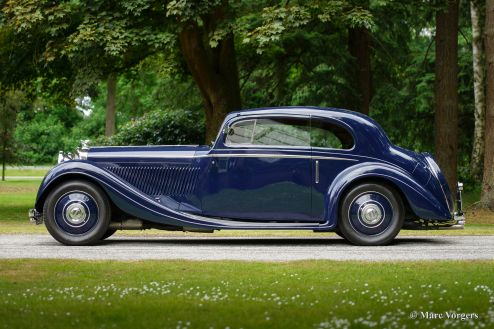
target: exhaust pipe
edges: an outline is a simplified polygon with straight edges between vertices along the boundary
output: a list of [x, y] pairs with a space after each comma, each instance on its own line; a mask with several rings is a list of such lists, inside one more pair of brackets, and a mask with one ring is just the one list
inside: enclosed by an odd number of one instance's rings
[[110, 222], [109, 228], [111, 229], [118, 230], [140, 230], [144, 229], [144, 225], [142, 220], [136, 219], [127, 219], [122, 221], [116, 222]]

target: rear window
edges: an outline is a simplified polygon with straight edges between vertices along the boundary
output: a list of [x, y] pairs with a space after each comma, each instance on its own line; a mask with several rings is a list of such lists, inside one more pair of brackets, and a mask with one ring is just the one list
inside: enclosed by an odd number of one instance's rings
[[353, 138], [348, 130], [341, 126], [325, 120], [312, 119], [311, 124], [311, 146], [316, 147], [338, 149], [351, 149], [354, 144]]

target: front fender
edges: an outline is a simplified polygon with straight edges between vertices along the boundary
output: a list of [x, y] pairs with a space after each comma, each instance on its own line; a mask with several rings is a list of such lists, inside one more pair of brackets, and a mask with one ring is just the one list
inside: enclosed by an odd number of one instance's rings
[[339, 215], [339, 205], [348, 187], [360, 180], [376, 179], [388, 181], [398, 188], [410, 206], [413, 213], [420, 218], [434, 220], [448, 220], [452, 218], [447, 206], [443, 200], [444, 197], [435, 195], [425, 187], [418, 182], [407, 172], [402, 169], [391, 165], [380, 163], [367, 163], [350, 167], [340, 173], [334, 180], [329, 188], [326, 196], [328, 207], [326, 217], [331, 227], [336, 226]]
[[[177, 211], [157, 202], [141, 192], [111, 173], [99, 167], [90, 161], [82, 160], [72, 160], [60, 164], [52, 169], [45, 177], [42, 182], [37, 195], [35, 207], [39, 212], [42, 212], [44, 200], [54, 186], [64, 181], [71, 179], [87, 179], [94, 182], [102, 188], [116, 206], [130, 215], [141, 219], [160, 224], [183, 227], [200, 228], [211, 227], [206, 218]], [[222, 225], [215, 225], [221, 228]]]

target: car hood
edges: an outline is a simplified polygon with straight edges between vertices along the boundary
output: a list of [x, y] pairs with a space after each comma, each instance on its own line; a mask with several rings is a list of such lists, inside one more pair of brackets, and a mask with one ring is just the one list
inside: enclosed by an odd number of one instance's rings
[[197, 152], [204, 152], [204, 146], [194, 145], [175, 145], [173, 146], [127, 146], [93, 147], [89, 149], [87, 156], [87, 160], [92, 161], [110, 161], [130, 159], [148, 159], [157, 158], [155, 159], [164, 158], [193, 158]]

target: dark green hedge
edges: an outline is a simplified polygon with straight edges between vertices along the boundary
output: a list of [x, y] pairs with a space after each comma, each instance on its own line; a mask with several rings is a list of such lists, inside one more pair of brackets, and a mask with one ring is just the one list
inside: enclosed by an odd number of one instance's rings
[[109, 138], [103, 138], [95, 141], [94, 145], [113, 145], [117, 146], [124, 145], [159, 145], [182, 144], [203, 144], [205, 134], [204, 121], [199, 111], [167, 111], [159, 110], [148, 113], [137, 119], [132, 120], [120, 128], [117, 134]]

